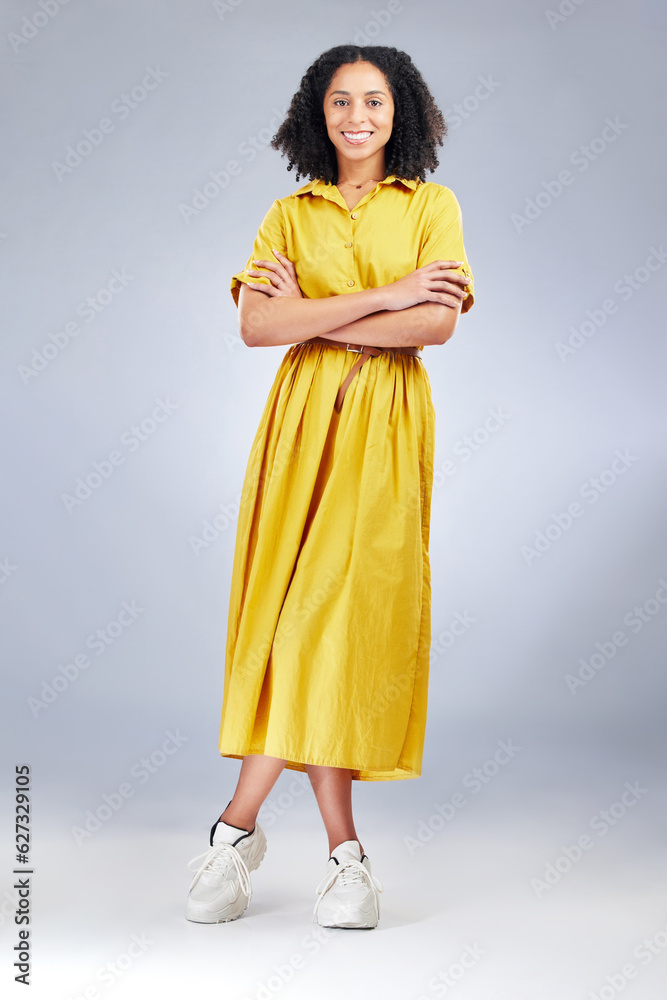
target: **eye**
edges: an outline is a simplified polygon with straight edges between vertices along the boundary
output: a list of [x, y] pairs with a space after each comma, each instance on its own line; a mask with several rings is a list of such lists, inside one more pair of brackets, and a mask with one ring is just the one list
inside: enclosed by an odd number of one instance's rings
[[334, 105], [338, 105], [347, 103], [345, 99], [341, 98], [334, 100]]
[[381, 106], [381, 101], [377, 99], [370, 99], [372, 100], [368, 102], [376, 106]]

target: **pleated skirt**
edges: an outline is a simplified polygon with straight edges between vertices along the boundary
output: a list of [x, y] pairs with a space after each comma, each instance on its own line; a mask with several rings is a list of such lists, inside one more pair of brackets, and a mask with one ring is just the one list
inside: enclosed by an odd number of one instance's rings
[[360, 354], [308, 342], [289, 346], [277, 371], [251, 448], [240, 501], [230, 594], [219, 751], [226, 758], [258, 753], [285, 759], [289, 768], [305, 772], [307, 763], [351, 769], [353, 779], [369, 781], [419, 777], [421, 770], [426, 719], [431, 627], [431, 586], [429, 536], [434, 454], [435, 416], [430, 383], [422, 358], [389, 352], [367, 360], [348, 386], [340, 415], [333, 409], [337, 390]]

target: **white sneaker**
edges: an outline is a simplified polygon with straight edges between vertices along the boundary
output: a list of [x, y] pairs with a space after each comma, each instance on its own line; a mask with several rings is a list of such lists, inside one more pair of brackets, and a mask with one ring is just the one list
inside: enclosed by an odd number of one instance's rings
[[355, 928], [373, 928], [377, 926], [379, 915], [379, 905], [378, 892], [384, 891], [381, 882], [371, 874], [371, 866], [367, 855], [362, 854], [358, 841], [346, 841], [333, 851], [328, 863], [327, 873], [316, 889], [318, 897], [313, 913], [313, 920], [324, 927]]
[[200, 862], [190, 887], [187, 901], [186, 918], [194, 922], [211, 923], [225, 922], [238, 918], [246, 909], [252, 896], [252, 890], [249, 872], [258, 868], [266, 852], [266, 837], [258, 823], [251, 832], [230, 825], [218, 820], [212, 827], [210, 837], [210, 849], [188, 862], [188, 869], [195, 871], [192, 866]]

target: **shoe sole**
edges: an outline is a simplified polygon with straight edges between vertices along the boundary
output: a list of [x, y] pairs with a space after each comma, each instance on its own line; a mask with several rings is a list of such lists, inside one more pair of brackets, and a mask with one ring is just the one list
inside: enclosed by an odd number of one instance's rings
[[362, 920], [342, 917], [337, 919], [335, 916], [323, 916], [320, 920], [319, 913], [316, 922], [321, 926], [331, 928], [356, 929], [374, 929], [379, 921], [379, 917]]
[[379, 913], [375, 914], [370, 914], [364, 917], [355, 919], [349, 915], [341, 914], [337, 916], [335, 912], [327, 914], [318, 912], [316, 922], [321, 926], [331, 928], [354, 929], [374, 929], [377, 925], [379, 921]]
[[[243, 914], [249, 905], [250, 900], [241, 894], [232, 906], [218, 912], [202, 909], [188, 899], [186, 907], [186, 919], [192, 922], [214, 924], [235, 920]], [[258, 840], [255, 850], [244, 859], [249, 871], [253, 871], [257, 869], [264, 858], [267, 848], [266, 838], [262, 830], [262, 838]]]
[[[204, 910], [200, 910], [195, 906], [188, 904], [186, 911], [186, 919], [190, 921], [205, 924], [214, 924], [233, 921], [242, 915], [249, 905], [249, 901], [242, 896], [236, 901], [235, 908], [225, 910], [228, 915], [217, 914]], [[242, 903], [239, 909], [238, 903]]]
[[352, 929], [375, 929], [378, 924], [349, 922], [343, 922], [345, 921], [326, 923], [328, 922], [316, 921], [320, 926], [329, 928]]

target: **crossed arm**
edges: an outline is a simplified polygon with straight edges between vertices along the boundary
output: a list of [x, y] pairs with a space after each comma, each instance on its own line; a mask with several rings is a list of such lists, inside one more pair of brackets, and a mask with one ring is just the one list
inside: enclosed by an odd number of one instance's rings
[[442, 345], [453, 335], [466, 293], [462, 289], [469, 279], [453, 270], [464, 262], [458, 261], [437, 261], [415, 270], [392, 284], [357, 292], [316, 299], [303, 299], [293, 264], [281, 253], [274, 251], [277, 261], [254, 261], [257, 265], [271, 272], [248, 271], [248, 275], [269, 277], [269, 284], [241, 284], [239, 296], [239, 322], [241, 337], [247, 346], [278, 346], [302, 342], [318, 336], [345, 343], [387, 346]]

